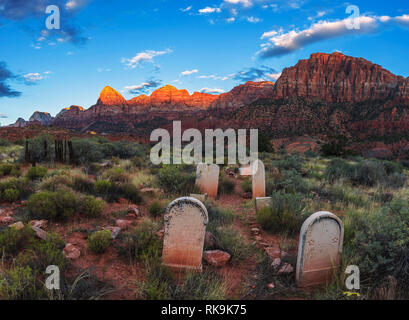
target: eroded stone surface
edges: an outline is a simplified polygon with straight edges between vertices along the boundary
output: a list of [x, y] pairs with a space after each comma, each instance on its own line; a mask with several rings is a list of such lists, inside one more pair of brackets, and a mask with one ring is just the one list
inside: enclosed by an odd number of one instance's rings
[[196, 184], [200, 190], [208, 196], [208, 197], [217, 198], [218, 190], [218, 185], [220, 170], [219, 166], [214, 164], [209, 165], [205, 164], [200, 164], [197, 166], [196, 177]]
[[341, 220], [333, 214], [329, 212], [317, 212], [307, 219], [304, 223], [301, 229], [298, 252], [296, 279], [298, 287], [309, 287], [327, 283], [330, 281], [335, 269], [339, 263], [340, 255], [342, 251], [344, 232], [344, 228]]
[[164, 265], [176, 269], [183, 269], [202, 270], [202, 259], [205, 236], [206, 228], [208, 221], [208, 214], [206, 208], [201, 202], [194, 198], [189, 197], [185, 197], [174, 200], [167, 208], [165, 215], [165, 225], [164, 242], [162, 260]]
[[265, 187], [265, 167], [262, 161], [261, 160], [257, 160], [252, 163], [251, 167], [252, 177], [252, 195], [253, 199], [259, 198], [263, 198], [266, 196]]

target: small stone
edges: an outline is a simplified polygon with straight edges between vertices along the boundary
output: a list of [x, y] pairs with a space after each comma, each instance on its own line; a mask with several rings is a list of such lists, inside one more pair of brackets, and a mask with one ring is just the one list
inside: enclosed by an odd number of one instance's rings
[[121, 230], [121, 228], [119, 227], [114, 227], [111, 226], [103, 228], [103, 230], [107, 230], [111, 232], [112, 239], [116, 239], [119, 234]]
[[260, 229], [258, 228], [252, 228], [251, 230], [252, 234], [257, 235], [261, 234], [260, 233]]
[[211, 251], [206, 251], [203, 253], [203, 257], [206, 262], [213, 266], [217, 267], [221, 267], [225, 266], [228, 261], [229, 261], [231, 256], [227, 253], [219, 250], [215, 250]]
[[4, 216], [6, 217], [0, 217], [0, 225], [5, 224], [9, 224], [13, 222], [14, 220], [14, 218], [9, 216]]
[[65, 247], [63, 251], [64, 256], [68, 259], [73, 260], [77, 259], [80, 257], [81, 253], [81, 251], [72, 244], [70, 243], [68, 243]]
[[128, 207], [128, 213], [132, 214], [137, 217], [139, 214], [139, 210], [137, 206], [136, 205], [132, 205]]
[[294, 269], [290, 264], [286, 263], [285, 262], [278, 272], [279, 276], [281, 274], [289, 274], [293, 272], [294, 270]]
[[24, 224], [20, 221], [11, 225], [9, 225], [10, 228], [14, 228], [18, 230], [20, 230], [24, 228]]
[[272, 247], [269, 247], [265, 248], [266, 253], [268, 254], [272, 261], [273, 260], [276, 258], [281, 256], [281, 252], [280, 249]]
[[132, 223], [132, 221], [118, 219], [115, 223], [116, 223], [116, 224], [120, 229], [124, 230], [128, 229], [128, 228]]
[[275, 287], [274, 283], [270, 283], [266, 285], [267, 288], [271, 290], [275, 288]]
[[255, 236], [255, 240], [259, 242], [263, 240], [264, 239], [260, 236]]
[[276, 269], [279, 267], [280, 267], [281, 263], [281, 259], [279, 258], [275, 258], [277, 259], [274, 259], [271, 265], [273, 267]]
[[205, 237], [205, 242], [204, 247], [207, 249], [214, 248], [217, 244], [217, 240], [215, 236], [210, 232], [206, 232]]
[[32, 226], [31, 225], [32, 230], [34, 230], [36, 234], [37, 237], [45, 241], [47, 238], [47, 232], [46, 232], [38, 227]]
[[32, 227], [37, 227], [42, 229], [46, 229], [48, 224], [48, 221], [46, 220], [34, 220], [30, 221], [29, 225]]
[[262, 242], [259, 244], [265, 248], [269, 247], [270, 245], [268, 243]]

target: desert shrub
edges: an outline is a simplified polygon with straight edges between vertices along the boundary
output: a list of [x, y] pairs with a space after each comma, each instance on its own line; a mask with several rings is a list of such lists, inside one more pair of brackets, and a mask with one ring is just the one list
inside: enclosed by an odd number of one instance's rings
[[234, 191], [235, 187], [235, 183], [229, 178], [224, 176], [220, 181], [219, 184], [218, 190], [219, 194], [232, 194]]
[[66, 219], [74, 215], [78, 207], [77, 195], [70, 189], [61, 188], [55, 192], [48, 192], [50, 191], [36, 193], [30, 197], [27, 203], [27, 206], [31, 214], [39, 218], [53, 220], [61, 220]]
[[20, 192], [18, 190], [14, 189], [7, 189], [2, 193], [0, 195], [0, 200], [2, 201], [11, 203], [16, 201], [18, 200], [20, 196]]
[[76, 175], [73, 179], [73, 189], [78, 192], [83, 193], [91, 194], [95, 192], [94, 187], [94, 182], [86, 176], [80, 175]]
[[241, 187], [245, 193], [249, 193], [252, 192], [252, 181], [250, 179], [246, 179], [242, 181], [241, 186]]
[[21, 177], [22, 175], [22, 171], [18, 168], [15, 167], [11, 170], [10, 175], [10, 176], [15, 177]]
[[159, 239], [156, 233], [157, 233], [159, 229], [159, 225], [156, 223], [145, 218], [136, 228], [127, 233], [121, 234], [119, 238], [121, 244], [118, 249], [120, 255], [132, 260], [139, 260], [144, 259], [149, 257], [151, 259], [160, 257], [162, 245], [162, 243]]
[[111, 191], [114, 196], [115, 200], [118, 200], [119, 198], [123, 198], [128, 200], [136, 204], [140, 204], [142, 200], [142, 197], [139, 190], [134, 184], [130, 183], [120, 183], [118, 184], [114, 184], [113, 187], [113, 191], [111, 188]]
[[28, 266], [34, 270], [45, 271], [48, 266], [53, 265], [58, 266], [62, 270], [66, 267], [66, 260], [63, 254], [64, 242], [57, 234], [47, 234], [47, 238], [46, 241], [42, 240], [37, 240], [33, 242], [27, 250], [19, 256], [17, 260], [19, 265]]
[[40, 192], [32, 195], [29, 199], [27, 203], [27, 207], [31, 214], [40, 218], [44, 218], [48, 219], [53, 220], [57, 218], [57, 208], [55, 203], [54, 192]]
[[234, 212], [220, 208], [215, 206], [210, 203], [206, 202], [206, 208], [208, 212], [209, 222], [207, 226], [207, 231], [214, 233], [215, 233], [217, 228], [222, 227], [228, 226], [232, 224], [234, 220], [235, 216]]
[[281, 175], [275, 177], [267, 182], [266, 186], [266, 190], [267, 194], [271, 194], [272, 192], [281, 190], [287, 193], [304, 193], [308, 192], [308, 185], [298, 172], [294, 170], [283, 171], [285, 172]]
[[6, 256], [12, 255], [16, 255], [33, 241], [33, 237], [34, 231], [30, 228], [26, 227], [20, 231], [15, 228], [7, 228], [3, 229], [0, 233], [0, 252], [6, 254]]
[[301, 157], [295, 154], [286, 154], [282, 159], [273, 161], [273, 166], [277, 167], [280, 171], [287, 170], [294, 170], [298, 172], [300, 171], [303, 165], [303, 161]]
[[258, 211], [256, 217], [258, 222], [262, 227], [264, 229], [273, 232], [284, 232], [290, 235], [292, 235], [299, 232], [301, 226], [305, 219], [303, 212], [305, 207], [303, 197], [298, 194], [288, 194], [281, 191], [272, 193], [270, 206]]
[[304, 154], [305, 157], [310, 158], [317, 158], [319, 155], [317, 153], [310, 149], [311, 150], [306, 151]]
[[64, 174], [60, 174], [58, 175], [54, 175], [48, 178], [43, 179], [39, 185], [39, 190], [45, 191], [49, 191], [54, 192], [59, 188], [63, 186], [72, 187], [73, 185], [72, 178], [68, 175]]
[[90, 196], [85, 196], [81, 201], [81, 212], [82, 212], [88, 217], [92, 218], [96, 218], [100, 216], [104, 210], [106, 206], [106, 203], [101, 199], [95, 199], [94, 197]]
[[0, 164], [0, 176], [5, 176], [10, 175], [12, 171], [14, 168], [15, 167], [11, 164]]
[[213, 272], [205, 271], [201, 273], [188, 273], [185, 280], [183, 282], [179, 283], [174, 279], [171, 271], [161, 264], [159, 260], [154, 260], [150, 259], [145, 261], [146, 267], [144, 281], [139, 283], [138, 288], [139, 298], [149, 300], [224, 300], [227, 294], [227, 290], [220, 276]]
[[166, 193], [180, 195], [184, 194], [184, 195], [192, 193], [194, 189], [196, 176], [193, 169], [188, 166], [184, 165], [164, 165], [159, 171], [158, 180], [160, 187], [164, 189]]
[[165, 208], [164, 207], [161, 202], [160, 202], [156, 200], [149, 206], [148, 210], [151, 216], [153, 217], [157, 217], [161, 215], [164, 211]]
[[213, 231], [214, 235], [218, 241], [217, 247], [221, 250], [226, 252], [230, 254], [231, 258], [230, 263], [235, 264], [239, 263], [250, 257], [253, 251], [251, 246], [246, 243], [245, 239], [241, 236], [239, 232], [231, 227], [220, 227]]
[[97, 254], [101, 254], [105, 252], [111, 243], [112, 239], [111, 233], [107, 230], [101, 230], [103, 231], [99, 231], [92, 233], [88, 239], [87, 238], [88, 249], [92, 252]]
[[0, 193], [4, 193], [6, 189], [11, 189], [18, 190], [20, 199], [22, 199], [26, 197], [32, 193], [34, 189], [34, 187], [33, 183], [26, 178], [11, 178], [6, 180], [0, 181]]
[[45, 291], [44, 286], [37, 282], [37, 278], [38, 272], [33, 270], [29, 267], [16, 266], [0, 277], [0, 296], [5, 300], [36, 300], [41, 299], [45, 297]]
[[0, 147], [7, 147], [11, 146], [12, 143], [9, 141], [2, 138], [0, 138]]
[[110, 181], [102, 180], [97, 180], [94, 185], [94, 189], [96, 194], [103, 197], [107, 197], [108, 194], [112, 187], [112, 183]]
[[107, 180], [113, 183], [128, 183], [131, 181], [130, 180], [129, 176], [125, 174], [121, 168], [117, 167], [116, 168], [112, 168], [106, 171], [103, 176], [105, 180]]
[[325, 174], [326, 179], [332, 183], [337, 180], [342, 179], [348, 180], [355, 185], [374, 186], [377, 184], [381, 184], [392, 188], [402, 187], [406, 184], [407, 178], [406, 174], [403, 171], [402, 167], [390, 161], [381, 161], [372, 159], [359, 161], [355, 164], [351, 164], [344, 160], [338, 159], [334, 159], [326, 169]]
[[409, 204], [407, 199], [395, 198], [394, 200], [377, 211], [366, 217], [365, 222], [361, 224], [359, 229], [355, 232], [355, 236], [352, 241], [352, 247], [356, 251], [354, 263], [360, 267], [362, 283], [367, 283], [367, 289], [375, 289], [368, 286], [376, 286], [382, 283], [389, 276], [393, 276], [397, 281], [402, 294], [407, 298], [408, 296], [406, 288], [409, 284], [409, 280], [408, 276], [409, 270]]
[[41, 179], [47, 175], [47, 169], [48, 168], [36, 166], [38, 167], [31, 167], [28, 171], [26, 175], [30, 180], [34, 180]]

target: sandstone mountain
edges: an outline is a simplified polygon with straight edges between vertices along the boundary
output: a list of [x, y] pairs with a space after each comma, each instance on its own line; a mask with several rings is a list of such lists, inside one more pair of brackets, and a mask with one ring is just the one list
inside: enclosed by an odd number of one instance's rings
[[61, 111], [53, 121], [53, 125], [82, 132], [93, 131], [104, 133], [126, 133], [149, 138], [151, 131], [159, 127], [169, 128], [173, 120], [181, 120], [183, 128], [258, 128], [277, 138], [284, 138], [308, 135], [325, 137], [341, 134], [365, 141], [395, 142], [407, 138], [409, 127], [409, 79], [395, 75], [380, 66], [361, 58], [350, 57], [340, 53], [327, 54], [323, 53], [316, 53], [306, 60], [301, 60], [293, 67], [284, 69], [281, 76], [275, 84], [271, 82], [248, 82], [233, 89], [228, 93], [216, 95], [195, 92], [191, 95], [185, 90], [181, 90], [169, 85], [154, 91], [150, 96], [142, 95], [127, 101], [116, 91], [109, 87], [104, 88], [96, 104], [87, 110], [77, 106], [72, 106]]
[[22, 118], [18, 118], [16, 122], [13, 124], [9, 126], [12, 127], [24, 127], [28, 125], [32, 125], [36, 124], [46, 126], [51, 126], [53, 123], [54, 119], [49, 113], [45, 112], [43, 112], [35, 111], [28, 121], [27, 121]]

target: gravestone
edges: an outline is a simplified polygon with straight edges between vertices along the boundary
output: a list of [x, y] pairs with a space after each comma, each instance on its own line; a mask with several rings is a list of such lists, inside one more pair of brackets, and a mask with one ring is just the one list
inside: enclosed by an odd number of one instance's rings
[[272, 197], [258, 197], [260, 198], [256, 198], [255, 202], [256, 208], [256, 212], [258, 212], [264, 208], [268, 207], [270, 206], [271, 198]]
[[344, 229], [342, 221], [336, 216], [329, 212], [317, 212], [309, 217], [304, 223], [301, 229], [298, 252], [296, 276], [296, 282], [299, 287], [309, 287], [317, 285], [329, 283], [339, 263], [343, 245]]
[[252, 163], [251, 167], [252, 177], [252, 195], [253, 199], [265, 197], [266, 196], [265, 185], [265, 168], [263, 163], [261, 160], [257, 160]]
[[206, 228], [208, 221], [208, 214], [204, 205], [197, 199], [189, 197], [184, 197], [175, 200], [167, 207], [164, 219], [165, 221], [165, 227], [163, 251], [162, 260], [163, 264], [173, 269], [202, 270], [202, 259]]
[[200, 164], [197, 166], [196, 179], [196, 184], [202, 192], [208, 196], [208, 197], [217, 198], [218, 190], [218, 185], [220, 170], [219, 166], [215, 164], [208, 165], [206, 164]]

